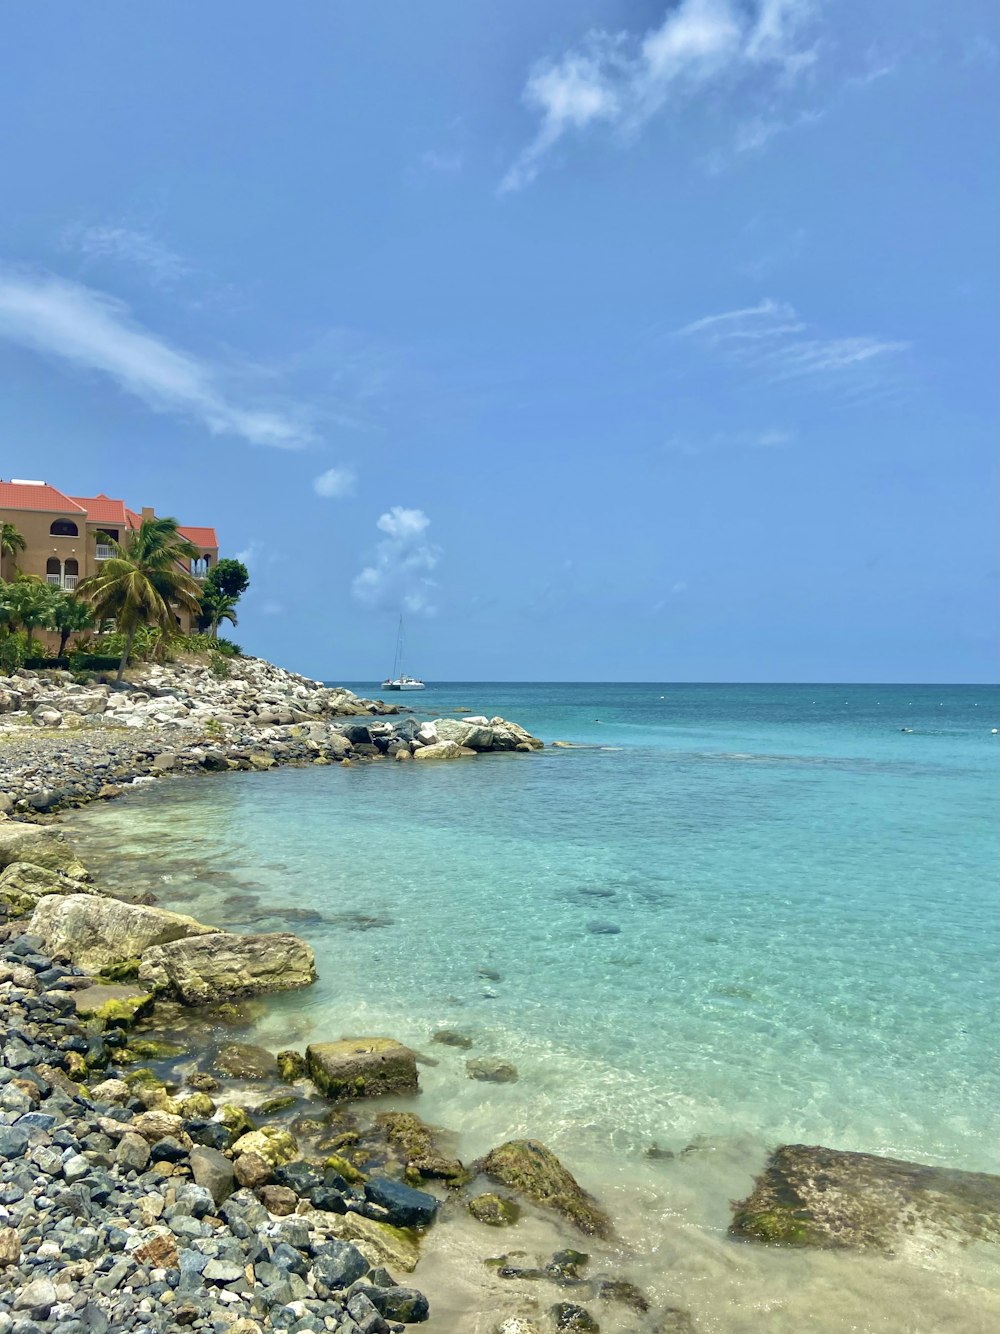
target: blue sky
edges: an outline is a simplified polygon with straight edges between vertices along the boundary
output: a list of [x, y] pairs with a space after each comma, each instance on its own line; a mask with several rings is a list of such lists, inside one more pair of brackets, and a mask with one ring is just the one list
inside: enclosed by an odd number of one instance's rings
[[680, 3], [430, 0], [422, 5], [221, 1], [67, 6], [39, 0], [0, 11], [0, 179], [0, 476], [40, 477], [72, 493], [103, 491], [218, 530], [226, 554], [244, 554], [254, 577], [235, 634], [246, 647], [318, 676], [374, 681], [390, 667], [398, 609], [408, 610], [409, 668], [431, 679], [984, 680], [995, 677], [995, 296], [997, 28], [993, 4], [896, 0], [684, 0]]

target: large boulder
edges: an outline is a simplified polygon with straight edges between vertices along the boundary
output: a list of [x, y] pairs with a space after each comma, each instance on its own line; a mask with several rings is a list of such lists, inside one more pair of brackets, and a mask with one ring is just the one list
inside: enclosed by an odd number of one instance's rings
[[362, 1097], [416, 1092], [418, 1081], [415, 1056], [412, 1051], [391, 1038], [375, 1037], [343, 1040], [309, 1045], [305, 1051], [309, 1076], [320, 1091], [332, 1098]]
[[538, 1205], [556, 1210], [585, 1233], [607, 1238], [612, 1231], [609, 1219], [552, 1152], [536, 1141], [519, 1140], [506, 1143], [491, 1151], [479, 1165], [483, 1173], [516, 1191]]
[[58, 871], [49, 870], [29, 862], [13, 862], [0, 873], [0, 902], [7, 906], [12, 915], [22, 915], [32, 911], [42, 897], [54, 894], [97, 894], [97, 890]]
[[730, 1234], [747, 1240], [785, 1245], [842, 1248], [888, 1253], [904, 1250], [910, 1241], [921, 1246], [947, 1241], [963, 1245], [973, 1240], [1000, 1241], [1000, 1176], [935, 1167], [862, 1153], [843, 1152], [819, 1146], [790, 1145], [777, 1149], [756, 1181], [751, 1195], [735, 1205]]
[[492, 749], [494, 738], [493, 729], [485, 718], [468, 718], [464, 719], [435, 719], [433, 725], [440, 741], [451, 741], [463, 747], [477, 751], [487, 751]]
[[436, 742], [419, 748], [414, 753], [414, 759], [424, 761], [457, 759], [475, 755], [476, 752], [452, 741]]
[[71, 846], [59, 830], [16, 821], [4, 821], [0, 827], [0, 869], [18, 862], [27, 862], [48, 870], [61, 872], [74, 879], [81, 880], [89, 879], [86, 869], [76, 856]]
[[542, 741], [530, 734], [517, 724], [499, 717], [494, 717], [488, 722], [493, 731], [493, 741], [492, 750], [533, 750], [542, 749], [544, 745]]
[[82, 894], [46, 896], [40, 900], [31, 918], [29, 930], [43, 939], [47, 953], [68, 958], [75, 964], [89, 971], [98, 972], [113, 965], [136, 959], [152, 946], [195, 935], [219, 934], [213, 929], [187, 916], [160, 909]]
[[191, 936], [153, 945], [144, 952], [139, 970], [139, 980], [144, 984], [172, 994], [188, 1004], [205, 1004], [226, 998], [288, 990], [310, 985], [317, 978], [313, 950], [301, 939], [289, 932], [245, 935], [215, 932], [210, 935]]

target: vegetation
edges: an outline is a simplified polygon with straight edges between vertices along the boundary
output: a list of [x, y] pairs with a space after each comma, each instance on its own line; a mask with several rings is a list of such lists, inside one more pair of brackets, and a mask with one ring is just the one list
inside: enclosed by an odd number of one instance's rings
[[[129, 660], [169, 660], [183, 655], [208, 656], [210, 670], [220, 678], [229, 674], [228, 659], [242, 655], [240, 645], [219, 636], [220, 622], [237, 623], [235, 605], [250, 580], [245, 566], [237, 560], [221, 560], [201, 585], [184, 567], [198, 551], [180, 535], [175, 519], [147, 519], [121, 543], [102, 537], [113, 549], [112, 557], [103, 562], [98, 573], [70, 592], [37, 577], [15, 571], [9, 583], [0, 578], [0, 673], [9, 674], [23, 667], [72, 669], [75, 673], [116, 669], [120, 681]], [[12, 523], [0, 524], [0, 555], [7, 559], [26, 549], [25, 539]], [[59, 633], [58, 650], [47, 649], [34, 636], [41, 628]], [[176, 612], [185, 612], [200, 625], [198, 633], [181, 633]]]
[[138, 529], [121, 542], [111, 542], [114, 554], [103, 562], [100, 572], [79, 584], [78, 594], [98, 618], [114, 618], [117, 629], [126, 636], [116, 679], [122, 680], [137, 633], [142, 626], [156, 626], [165, 634], [171, 633], [176, 624], [174, 607], [196, 617], [200, 611], [200, 589], [198, 583], [181, 564], [197, 557], [198, 549], [180, 535], [177, 521], [172, 518], [145, 518]]

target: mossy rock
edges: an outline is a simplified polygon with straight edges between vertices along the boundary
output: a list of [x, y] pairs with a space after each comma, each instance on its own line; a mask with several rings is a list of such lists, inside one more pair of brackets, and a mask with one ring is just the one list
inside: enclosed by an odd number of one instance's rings
[[291, 1133], [277, 1127], [266, 1126], [258, 1130], [250, 1131], [239, 1137], [232, 1146], [232, 1151], [235, 1158], [243, 1154], [255, 1154], [265, 1161], [272, 1169], [294, 1160], [298, 1153], [298, 1145]]
[[75, 1051], [67, 1051], [63, 1057], [63, 1067], [70, 1078], [77, 1082], [85, 1078], [88, 1072], [88, 1065], [84, 1055]]
[[514, 1225], [520, 1217], [520, 1208], [515, 1202], [493, 1192], [487, 1192], [469, 1200], [467, 1206], [469, 1213], [478, 1221], [490, 1227], [504, 1227]]
[[245, 1109], [234, 1104], [223, 1104], [218, 1109], [218, 1119], [232, 1135], [234, 1140], [256, 1129], [255, 1124]]
[[305, 1077], [307, 1072], [306, 1060], [304, 1055], [293, 1050], [285, 1050], [277, 1053], [276, 1060], [280, 1078], [286, 1082], [290, 1083]]
[[972, 1241], [1000, 1241], [1000, 1176], [934, 1167], [866, 1154], [838, 1151], [819, 1146], [791, 1145], [776, 1149], [749, 1197], [735, 1205], [730, 1235], [744, 1240], [794, 1247], [850, 1248], [890, 1255], [904, 1249], [912, 1238], [925, 1247], [929, 1238], [962, 1246]]
[[352, 1098], [376, 1096], [387, 1094], [409, 1094], [417, 1091], [418, 1079], [414, 1053], [394, 1039], [375, 1037], [314, 1044], [307, 1047], [306, 1056], [309, 1075], [319, 1090], [330, 1098]]
[[152, 1011], [155, 998], [145, 989], [131, 984], [113, 983], [97, 983], [72, 993], [77, 1015], [81, 1018], [94, 1020], [103, 1027], [129, 1028]]
[[186, 1119], [210, 1119], [216, 1111], [216, 1104], [206, 1093], [194, 1092], [179, 1102], [181, 1113]]
[[287, 1095], [277, 1095], [258, 1104], [255, 1110], [261, 1116], [275, 1115], [295, 1105], [300, 1099], [294, 1094]]
[[357, 1167], [346, 1158], [338, 1154], [331, 1154], [325, 1158], [324, 1166], [327, 1170], [335, 1172], [350, 1184], [363, 1184], [367, 1178]]
[[612, 1232], [610, 1220], [551, 1151], [537, 1141], [519, 1140], [506, 1143], [491, 1151], [479, 1166], [483, 1173], [522, 1195], [534, 1203], [555, 1210], [586, 1234], [609, 1238]]
[[151, 1069], [147, 1067], [140, 1067], [124, 1074], [124, 1081], [130, 1089], [159, 1087], [165, 1091], [166, 1086], [163, 1080]]
[[442, 1153], [436, 1142], [436, 1132], [412, 1112], [391, 1112], [377, 1115], [374, 1126], [385, 1135], [387, 1143], [403, 1160], [405, 1178], [412, 1186], [431, 1179], [443, 1180], [449, 1187], [456, 1188], [472, 1180], [472, 1175], [459, 1160]]
[[128, 1044], [124, 1053], [132, 1060], [173, 1060], [185, 1054], [185, 1048], [178, 1044], [162, 1040], [134, 1037]]
[[133, 981], [137, 978], [141, 960], [138, 956], [111, 964], [100, 970], [99, 977], [112, 982], [126, 982]]

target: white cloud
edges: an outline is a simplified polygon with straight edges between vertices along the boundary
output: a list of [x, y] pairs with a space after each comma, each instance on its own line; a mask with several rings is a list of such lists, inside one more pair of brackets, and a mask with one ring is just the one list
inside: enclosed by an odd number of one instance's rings
[[375, 527], [386, 536], [377, 543], [371, 563], [364, 567], [352, 582], [352, 596], [363, 605], [372, 609], [405, 611], [412, 614], [429, 616], [435, 614], [434, 598], [437, 585], [430, 575], [440, 560], [440, 549], [425, 539], [431, 521], [422, 510], [396, 506], [379, 516]]
[[64, 249], [79, 252], [87, 264], [109, 259], [131, 265], [141, 270], [155, 286], [168, 287], [192, 273], [191, 266], [147, 228], [137, 228], [124, 225], [90, 225], [76, 224], [63, 232], [62, 243]]
[[313, 489], [316, 494], [324, 498], [342, 499], [353, 495], [357, 479], [353, 469], [341, 467], [332, 467], [313, 479]]
[[34, 274], [0, 268], [0, 336], [32, 350], [111, 377], [122, 389], [145, 402], [152, 409], [193, 418], [214, 434], [236, 435], [256, 444], [295, 449], [313, 437], [308, 425], [286, 410], [238, 404], [221, 388], [222, 373], [208, 362], [178, 348], [136, 323], [127, 304], [105, 293], [51, 274]]
[[812, 0], [756, 0], [748, 6], [733, 0], [683, 0], [669, 9], [661, 24], [637, 39], [633, 34], [592, 31], [580, 46], [555, 59], [541, 61], [529, 75], [522, 101], [541, 118], [535, 137], [515, 160], [499, 185], [500, 194], [522, 189], [536, 178], [545, 155], [570, 131], [583, 131], [601, 122], [625, 131], [636, 131], [672, 99], [677, 101], [749, 75], [787, 85], [814, 61], [816, 52], [801, 45], [800, 36], [813, 7]]
[[768, 298], [755, 305], [700, 318], [676, 330], [677, 336], [693, 339], [699, 344], [750, 367], [771, 382], [810, 377], [841, 377], [877, 362], [882, 362], [908, 349], [908, 342], [871, 336], [828, 337], [802, 319], [789, 303]]
[[457, 153], [440, 152], [435, 150], [428, 150], [421, 154], [420, 165], [428, 171], [444, 174], [454, 174], [460, 172], [463, 166], [463, 157]]

